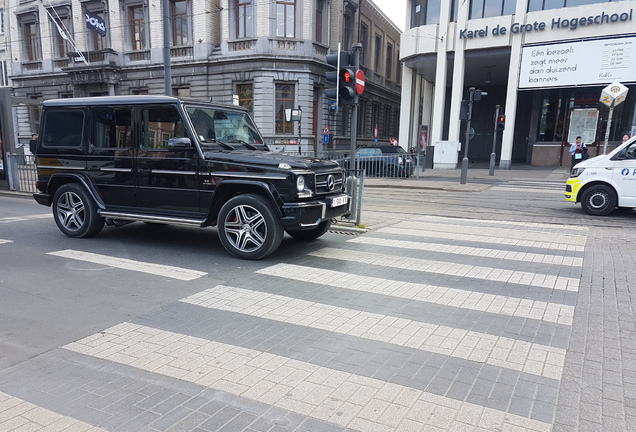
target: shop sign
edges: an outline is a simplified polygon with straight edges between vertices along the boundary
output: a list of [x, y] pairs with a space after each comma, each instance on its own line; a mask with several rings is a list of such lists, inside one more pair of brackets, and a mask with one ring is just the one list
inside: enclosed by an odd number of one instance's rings
[[636, 80], [636, 37], [630, 37], [593, 40], [544, 45], [524, 46], [522, 52], [518, 88], [523, 89], [580, 85], [606, 84], [615, 81], [631, 82]]
[[633, 21], [633, 8], [628, 12], [608, 14], [604, 12], [595, 16], [565, 18], [559, 17], [552, 18], [551, 22], [537, 21], [533, 23], [513, 23], [509, 29], [505, 26], [498, 25], [491, 29], [487, 26], [473, 30], [464, 29], [459, 31], [459, 39], [467, 39], [482, 38], [492, 36], [527, 33], [544, 31], [548, 28], [552, 30], [563, 29], [575, 30], [593, 25], [608, 24], [612, 24], [629, 21]]

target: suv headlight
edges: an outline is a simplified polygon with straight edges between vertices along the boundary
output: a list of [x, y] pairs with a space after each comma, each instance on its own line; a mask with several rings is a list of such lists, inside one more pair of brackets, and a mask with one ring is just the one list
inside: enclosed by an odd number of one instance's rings
[[585, 170], [585, 168], [572, 168], [570, 175], [570, 177], [574, 177], [573, 178], [580, 176]]
[[302, 192], [304, 191], [305, 187], [305, 180], [303, 176], [302, 175], [298, 175], [300, 176], [297, 176], [296, 184], [297, 192], [301, 193]]

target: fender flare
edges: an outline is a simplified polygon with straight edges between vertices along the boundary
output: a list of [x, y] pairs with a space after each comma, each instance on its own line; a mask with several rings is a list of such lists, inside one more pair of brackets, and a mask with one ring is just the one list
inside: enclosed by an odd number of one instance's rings
[[47, 191], [49, 194], [49, 201], [52, 201], [55, 191], [64, 184], [73, 182], [82, 184], [83, 186], [91, 196], [100, 210], [102, 210], [106, 208], [105, 204], [92, 183], [85, 175], [74, 173], [57, 173], [52, 175], [47, 184]]
[[257, 193], [266, 197], [272, 205], [274, 210], [279, 217], [283, 217], [281, 209], [283, 201], [278, 194], [275, 188], [270, 184], [266, 182], [249, 180], [232, 179], [222, 181], [215, 189], [212, 198], [208, 214], [208, 219], [211, 224], [215, 224], [219, 212], [222, 206], [232, 197], [238, 194], [245, 193]]

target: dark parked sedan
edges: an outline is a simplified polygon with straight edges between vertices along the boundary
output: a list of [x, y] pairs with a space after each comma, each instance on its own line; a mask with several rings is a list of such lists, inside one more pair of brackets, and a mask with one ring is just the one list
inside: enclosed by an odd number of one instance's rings
[[[356, 163], [360, 169], [365, 169], [367, 176], [402, 177], [407, 177], [413, 174], [415, 162], [414, 158], [400, 146], [386, 145], [370, 146], [359, 148], [356, 153]], [[350, 159], [342, 159], [337, 162], [348, 169], [350, 163]]]

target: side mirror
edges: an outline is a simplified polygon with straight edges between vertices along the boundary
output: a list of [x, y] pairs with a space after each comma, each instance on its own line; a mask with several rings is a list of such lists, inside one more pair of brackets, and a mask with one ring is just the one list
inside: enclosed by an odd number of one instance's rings
[[170, 138], [168, 141], [168, 148], [171, 149], [189, 149], [193, 148], [193, 145], [191, 139], [187, 137], [173, 137], [175, 138]]

